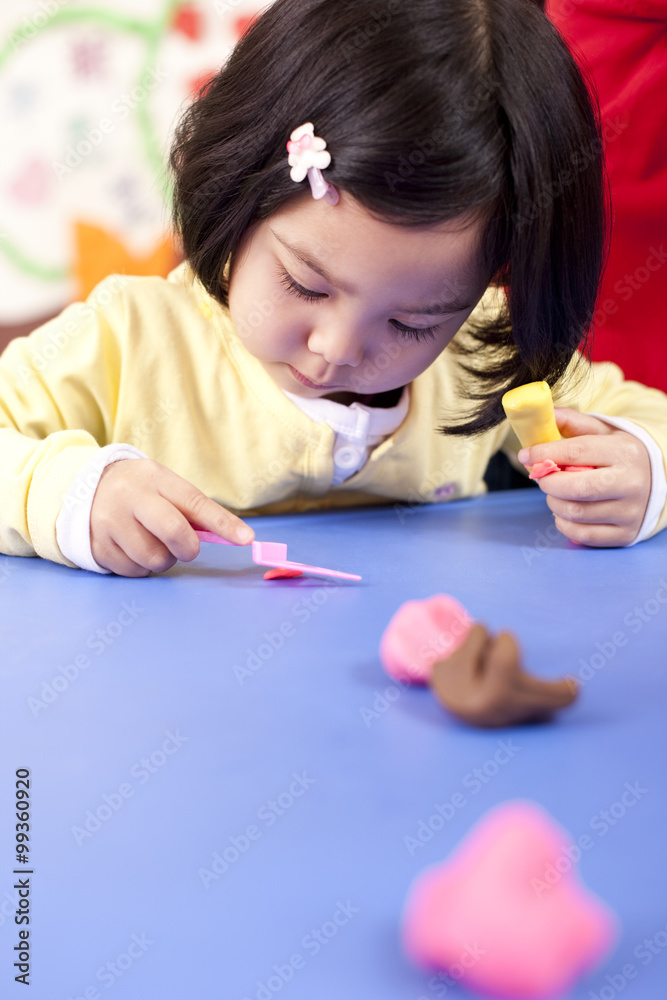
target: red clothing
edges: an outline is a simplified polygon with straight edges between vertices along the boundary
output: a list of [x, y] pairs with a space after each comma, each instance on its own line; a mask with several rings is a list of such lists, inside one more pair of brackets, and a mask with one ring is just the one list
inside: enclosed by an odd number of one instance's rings
[[545, 9], [584, 70], [588, 69], [597, 89], [601, 110], [612, 202], [611, 246], [595, 320], [593, 359], [616, 361], [627, 377], [667, 391], [667, 0], [548, 0]]

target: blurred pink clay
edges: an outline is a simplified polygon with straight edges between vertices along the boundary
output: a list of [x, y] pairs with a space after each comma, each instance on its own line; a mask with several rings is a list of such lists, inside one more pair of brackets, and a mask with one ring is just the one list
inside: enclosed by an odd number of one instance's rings
[[410, 600], [401, 605], [389, 622], [380, 641], [380, 658], [384, 669], [398, 681], [427, 684], [431, 676], [433, 664], [449, 656], [462, 645], [472, 625], [473, 621], [464, 607], [450, 595], [437, 594], [429, 598], [421, 600]]
[[610, 908], [586, 889], [576, 876], [570, 846], [571, 840], [544, 810], [527, 800], [503, 803], [484, 816], [445, 862], [431, 866], [417, 877], [410, 888], [403, 918], [403, 945], [408, 956], [418, 965], [455, 973], [464, 987], [487, 996], [528, 1000], [546, 1000], [561, 996], [606, 956], [616, 936], [617, 920]]

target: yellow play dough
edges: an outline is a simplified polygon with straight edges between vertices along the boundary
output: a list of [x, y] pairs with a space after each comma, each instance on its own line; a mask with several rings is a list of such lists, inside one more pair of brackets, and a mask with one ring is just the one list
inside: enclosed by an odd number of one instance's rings
[[555, 421], [553, 401], [549, 385], [544, 381], [526, 384], [509, 391], [502, 396], [502, 404], [506, 415], [518, 438], [522, 447], [527, 447], [560, 439], [561, 435]]

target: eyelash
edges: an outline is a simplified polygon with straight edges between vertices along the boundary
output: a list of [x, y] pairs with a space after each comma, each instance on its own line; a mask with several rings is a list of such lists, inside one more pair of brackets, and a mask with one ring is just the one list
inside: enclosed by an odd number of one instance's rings
[[325, 298], [327, 297], [324, 293], [316, 293], [304, 288], [294, 280], [288, 272], [282, 270], [281, 275], [281, 281], [288, 290], [298, 298], [311, 302]]
[[[325, 293], [317, 293], [306, 289], [293, 279], [289, 273], [283, 270], [280, 276], [281, 282], [291, 294], [300, 299], [312, 303], [327, 297]], [[412, 328], [391, 318], [390, 323], [399, 333], [403, 333], [410, 339], [423, 342], [433, 339], [440, 328], [436, 326], [421, 328]]]
[[398, 332], [403, 333], [411, 339], [420, 342], [424, 342], [433, 340], [440, 327], [436, 326], [421, 328], [413, 328], [400, 323], [400, 322], [392, 319], [389, 322]]

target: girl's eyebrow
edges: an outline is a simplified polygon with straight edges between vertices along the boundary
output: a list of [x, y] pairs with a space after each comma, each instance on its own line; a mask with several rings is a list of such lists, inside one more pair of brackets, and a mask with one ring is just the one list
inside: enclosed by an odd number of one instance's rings
[[273, 228], [269, 227], [270, 230], [279, 242], [298, 260], [325, 279], [330, 285], [349, 294], [353, 294], [353, 289], [349, 286], [332, 278], [325, 268], [323, 264], [315, 257], [301, 244], [291, 244], [277, 232]]
[[412, 308], [401, 307], [394, 310], [396, 312], [419, 315], [433, 315], [453, 313], [467, 309], [471, 309], [476, 305], [478, 300], [474, 302], [468, 302], [462, 297], [455, 297], [449, 300], [433, 304], [426, 307]]
[[[354, 294], [354, 289], [342, 282], [333, 279], [321, 262], [300, 244], [291, 244], [277, 232], [269, 226], [270, 231], [289, 253], [324, 279], [333, 287], [350, 294]], [[451, 313], [473, 308], [478, 299], [473, 302], [468, 302], [466, 297], [455, 297], [423, 307], [397, 307], [392, 311], [412, 315], [435, 315]]]

